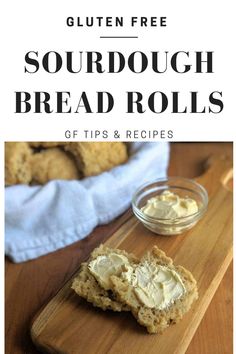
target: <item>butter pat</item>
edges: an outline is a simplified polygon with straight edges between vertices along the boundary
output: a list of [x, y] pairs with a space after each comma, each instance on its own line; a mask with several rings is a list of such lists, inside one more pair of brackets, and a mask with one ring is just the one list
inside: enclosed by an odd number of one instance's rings
[[95, 260], [91, 261], [88, 266], [89, 270], [91, 273], [96, 279], [101, 286], [106, 290], [107, 290], [111, 289], [110, 276], [119, 274], [122, 270], [122, 266], [129, 264], [127, 257], [120, 255], [116, 253], [109, 253], [111, 254], [98, 256]]
[[149, 264], [147, 261], [142, 264], [137, 266], [132, 267], [129, 265], [125, 266], [126, 270], [121, 276], [129, 282], [133, 286], [133, 290], [136, 296], [143, 305], [149, 308], [154, 308], [162, 310], [170, 306], [173, 302], [181, 297], [185, 294], [186, 290], [181, 278], [177, 272], [172, 269], [165, 266]]
[[174, 219], [191, 215], [198, 211], [198, 207], [197, 202], [193, 199], [187, 197], [183, 198], [174, 193], [167, 190], [161, 194], [149, 199], [146, 205], [141, 209], [144, 214], [151, 217], [162, 219]]

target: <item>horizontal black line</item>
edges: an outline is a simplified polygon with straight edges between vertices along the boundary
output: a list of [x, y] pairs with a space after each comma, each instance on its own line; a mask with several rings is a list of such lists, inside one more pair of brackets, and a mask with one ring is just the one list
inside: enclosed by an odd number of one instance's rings
[[138, 38], [138, 36], [100, 36], [100, 38]]

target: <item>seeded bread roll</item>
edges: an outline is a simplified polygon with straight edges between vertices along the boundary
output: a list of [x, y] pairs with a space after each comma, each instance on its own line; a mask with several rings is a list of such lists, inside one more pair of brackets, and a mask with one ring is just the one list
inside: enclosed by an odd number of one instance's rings
[[154, 308], [150, 308], [143, 305], [143, 304], [136, 295], [133, 286], [125, 279], [116, 275], [111, 276], [111, 281], [113, 285], [112, 289], [120, 302], [128, 306], [131, 310], [134, 316], [140, 324], [146, 327], [149, 333], [162, 333], [164, 329], [168, 327], [170, 324], [178, 322], [190, 308], [194, 300], [198, 299], [198, 294], [196, 282], [191, 273], [182, 266], [174, 266], [172, 259], [166, 256], [164, 252], [160, 250], [156, 246], [149, 252], [141, 259], [140, 264], [147, 263], [154, 266], [158, 265], [165, 266], [175, 271], [180, 277], [185, 287], [186, 291], [181, 298], [175, 300], [173, 304], [162, 310]]
[[127, 161], [128, 158], [126, 145], [121, 142], [71, 142], [64, 146], [65, 149], [73, 154], [77, 160], [78, 166], [83, 176], [87, 177], [97, 175]]
[[44, 184], [51, 180], [57, 179], [66, 180], [76, 180], [80, 178], [76, 165], [74, 158], [67, 153], [63, 151], [59, 148], [53, 148], [47, 149], [42, 151], [38, 153], [33, 154], [31, 159], [32, 177], [34, 183]]
[[91, 261], [96, 259], [98, 256], [111, 254], [111, 252], [126, 256], [130, 262], [139, 262], [133, 255], [121, 250], [115, 249], [111, 249], [102, 245], [92, 252], [90, 257], [87, 262], [82, 263], [79, 273], [74, 279], [72, 285], [72, 289], [79, 295], [84, 298], [89, 302], [93, 304], [95, 307], [99, 307], [104, 310], [109, 309], [115, 311], [129, 311], [129, 307], [125, 304], [117, 301], [116, 297], [111, 291], [103, 289], [89, 270], [88, 266]]
[[32, 178], [31, 171], [30, 161], [32, 152], [27, 142], [6, 142], [5, 145], [5, 184], [9, 186], [10, 185], [20, 184], [21, 183], [26, 184], [30, 183]]

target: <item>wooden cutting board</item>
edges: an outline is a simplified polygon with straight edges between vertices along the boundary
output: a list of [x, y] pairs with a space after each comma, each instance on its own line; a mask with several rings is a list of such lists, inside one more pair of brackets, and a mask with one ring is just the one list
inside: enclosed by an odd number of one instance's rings
[[[207, 189], [209, 197], [208, 211], [202, 220], [192, 229], [181, 235], [168, 237], [155, 235], [133, 217], [116, 232], [111, 237], [106, 243], [107, 246], [119, 248], [140, 256], [154, 245], [165, 251], [168, 256], [172, 257], [175, 263], [182, 265], [191, 271], [198, 282], [199, 298], [190, 311], [181, 322], [168, 328], [162, 335], [148, 335], [145, 328], [138, 325], [130, 313], [115, 313], [111, 311], [103, 311], [94, 307], [78, 297], [70, 288], [72, 280], [69, 281], [43, 309], [36, 317], [31, 328], [31, 337], [36, 346], [41, 350], [48, 353], [81, 354], [102, 354], [107, 353], [112, 354], [116, 353], [143, 354], [184, 354], [214, 294], [232, 258], [232, 218], [233, 214], [232, 177], [232, 162], [223, 157], [218, 157], [210, 159], [207, 173], [196, 179]], [[212, 326], [217, 326], [217, 323], [212, 323]]]

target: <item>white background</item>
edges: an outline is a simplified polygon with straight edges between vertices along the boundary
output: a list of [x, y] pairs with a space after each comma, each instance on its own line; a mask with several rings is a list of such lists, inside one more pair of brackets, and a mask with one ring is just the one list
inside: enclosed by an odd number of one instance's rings
[[[1, 11], [1, 156], [1, 170], [3, 171], [3, 140], [56, 140], [65, 140], [64, 133], [66, 129], [83, 131], [83, 129], [107, 129], [112, 133], [114, 129], [120, 130], [122, 138], [126, 129], [173, 130], [175, 141], [231, 141], [235, 139], [234, 116], [235, 100], [235, 20], [234, 1], [209, 1], [205, 0], [191, 1], [92, 1], [7, 1]], [[70, 74], [63, 70], [59, 73], [51, 75], [40, 70], [36, 75], [24, 75], [24, 59], [26, 52], [36, 50], [42, 55], [48, 51], [56, 51], [62, 54], [66, 51], [96, 51], [105, 52], [114, 50], [127, 54], [137, 50], [147, 53], [153, 51], [168, 51], [172, 53], [180, 50], [192, 52], [197, 51], [214, 51], [214, 74], [196, 74], [192, 71], [183, 75], [175, 73], [170, 69], [166, 74], [155, 74], [150, 70], [138, 75], [131, 73], [127, 70], [119, 74]], [[85, 90], [91, 98], [96, 91], [110, 91], [115, 99], [115, 107], [110, 115], [84, 114], [30, 114], [15, 114], [15, 101], [14, 91], [31, 91], [70, 91], [73, 97]], [[159, 115], [148, 112], [143, 115], [125, 115], [124, 97], [127, 90], [142, 92], [145, 97], [152, 92], [160, 90], [167, 93], [174, 90], [183, 92], [183, 102], [188, 103], [188, 91], [198, 91], [206, 103], [209, 92], [217, 90], [223, 92], [224, 109], [221, 114], [173, 114], [167, 113]], [[125, 20], [133, 16], [167, 16], [167, 27], [141, 28], [118, 28], [92, 28], [66, 27], [67, 16], [124, 16]], [[139, 39], [100, 39], [99, 35], [137, 35]], [[1, 191], [4, 195], [3, 173], [1, 174]], [[1, 301], [2, 310], [3, 314], [3, 301]], [[1, 198], [2, 206], [3, 211], [3, 198]], [[4, 234], [2, 221], [2, 235]], [[3, 213], [0, 214], [3, 222]], [[91, 100], [95, 103], [95, 97]]]
[[[69, 129], [86, 129], [93, 128], [120, 129], [122, 133], [126, 129], [173, 129], [175, 140], [233, 140], [234, 104], [235, 104], [233, 75], [234, 71], [235, 46], [233, 40], [233, 26], [234, 20], [233, 1], [199, 1], [194, 3], [187, 1], [166, 1], [159, 5], [157, 1], [114, 2], [108, 1], [85, 2], [71, 1], [64, 2], [56, 1], [41, 1], [37, 3], [25, 1], [8, 1], [8, 6], [3, 14], [2, 31], [4, 35], [4, 53], [1, 57], [3, 78], [3, 90], [1, 95], [3, 132], [5, 140], [64, 140], [64, 130]], [[152, 51], [168, 51], [172, 53], [181, 50], [190, 52], [193, 57], [193, 51], [214, 51], [213, 64], [214, 74], [196, 74], [193, 70], [185, 74], [175, 73], [170, 67], [166, 74], [155, 74], [150, 69], [141, 74], [134, 74], [127, 69], [118, 74], [88, 74], [84, 73], [70, 74], [65, 69], [56, 74], [50, 74], [42, 70], [35, 74], [24, 74], [24, 56], [29, 51], [38, 51], [41, 58], [47, 51], [57, 51], [63, 55], [67, 51], [99, 51], [105, 55], [107, 51], [119, 51], [127, 55], [134, 51], [142, 51], [148, 54]], [[56, 91], [71, 91], [72, 100], [76, 103], [82, 91], [87, 92], [92, 108], [96, 105], [96, 91], [104, 91], [111, 92], [115, 100], [115, 106], [111, 113], [102, 115], [81, 113], [77, 114], [15, 114], [15, 91], [49, 91], [52, 95]], [[182, 102], [189, 106], [189, 91], [198, 91], [203, 103], [207, 104], [209, 92], [216, 91], [223, 91], [224, 110], [219, 114], [171, 114], [169, 108], [165, 113], [155, 114], [148, 110], [143, 114], [126, 114], [126, 94], [127, 90], [143, 92], [145, 99], [154, 91], [162, 91], [168, 94], [172, 91], [181, 91]], [[167, 27], [139, 28], [132, 28], [128, 26], [114, 28], [108, 27], [95, 28], [67, 27], [65, 19], [69, 16], [84, 18], [86, 16], [123, 16], [127, 23], [131, 16], [167, 16]], [[139, 39], [100, 39], [99, 35], [137, 35]]]

